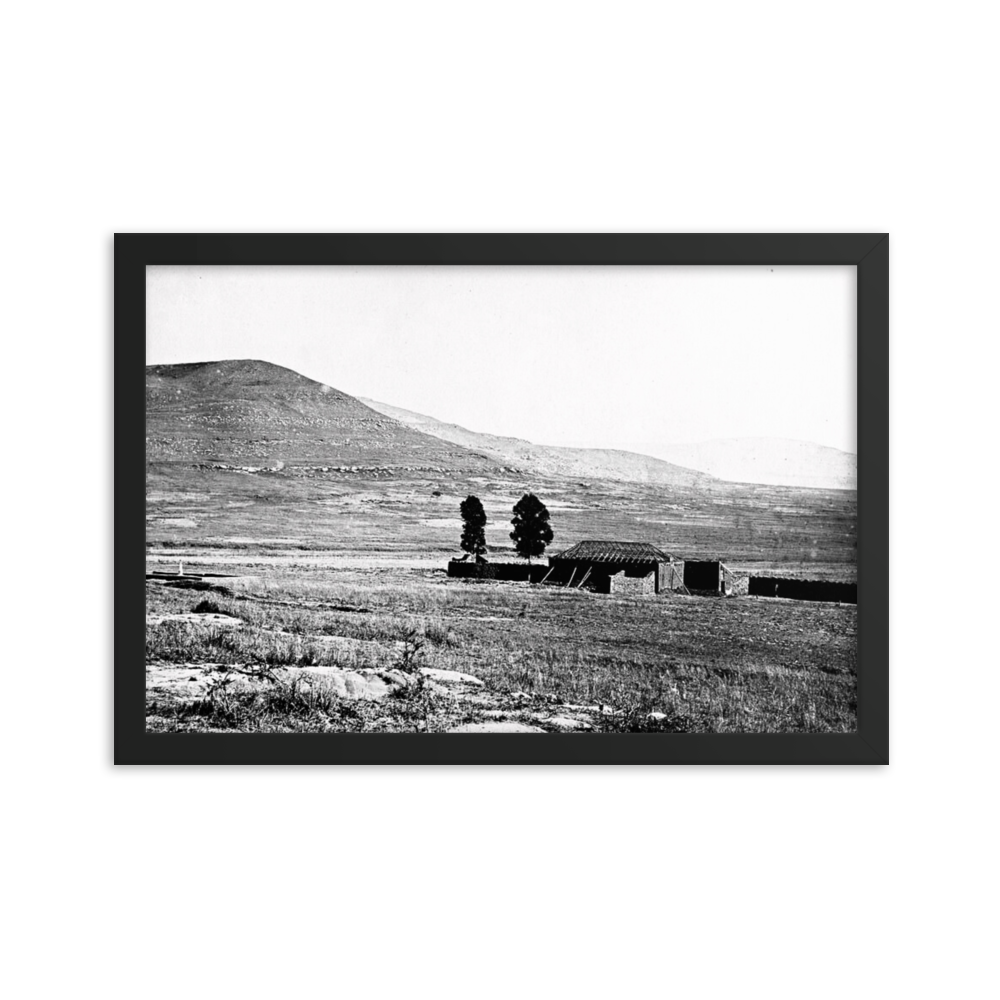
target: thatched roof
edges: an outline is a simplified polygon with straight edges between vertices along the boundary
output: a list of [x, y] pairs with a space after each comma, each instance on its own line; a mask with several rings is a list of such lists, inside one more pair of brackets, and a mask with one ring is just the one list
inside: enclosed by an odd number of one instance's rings
[[569, 560], [581, 562], [616, 564], [637, 564], [657, 562], [671, 562], [671, 556], [651, 544], [643, 542], [630, 542], [588, 540], [579, 542], [567, 550], [552, 556], [552, 560]]

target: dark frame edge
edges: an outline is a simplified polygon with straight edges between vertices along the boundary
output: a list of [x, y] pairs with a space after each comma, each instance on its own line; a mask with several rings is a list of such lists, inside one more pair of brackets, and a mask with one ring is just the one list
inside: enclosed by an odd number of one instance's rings
[[[205, 763], [620, 764], [665, 763], [764, 764], [889, 763], [888, 650], [888, 234], [377, 234], [115, 234], [114, 275], [115, 343], [115, 463], [143, 448], [144, 427], [134, 416], [145, 408], [142, 387], [132, 383], [139, 353], [145, 362], [145, 266], [152, 263], [434, 263], [857, 264], [858, 417], [860, 430], [858, 456], [859, 507], [858, 731], [844, 734], [635, 734], [592, 743], [584, 733], [565, 740], [508, 740], [506, 736], [481, 734], [459, 754], [453, 740], [442, 734], [293, 734], [148, 734], [145, 730], [145, 675], [117, 668], [114, 673], [114, 762], [124, 764]], [[116, 509], [115, 580], [127, 581], [135, 570], [134, 537], [128, 510], [144, 511], [144, 462], [137, 483], [129, 471], [116, 479]], [[115, 645], [120, 655], [132, 647], [136, 622], [144, 621], [144, 592], [139, 588], [118, 586], [115, 593]]]
[[[889, 763], [889, 449], [889, 237], [887, 233], [858, 263], [857, 276], [858, 411], [859, 415], [858, 460], [858, 574], [859, 594], [858, 649], [865, 649], [866, 669], [858, 671], [858, 733], [883, 763]], [[883, 610], [879, 615], [870, 614], [873, 606]], [[865, 433], [865, 427], [875, 428], [874, 433]], [[861, 421], [862, 404], [866, 421]]]

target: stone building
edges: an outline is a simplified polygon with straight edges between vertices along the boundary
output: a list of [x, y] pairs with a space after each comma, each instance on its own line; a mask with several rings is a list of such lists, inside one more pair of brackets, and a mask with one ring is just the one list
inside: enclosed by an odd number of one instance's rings
[[581, 586], [602, 593], [655, 594], [683, 588], [684, 563], [649, 543], [587, 540], [579, 542], [570, 548], [549, 558], [550, 574], [548, 582], [571, 586]]

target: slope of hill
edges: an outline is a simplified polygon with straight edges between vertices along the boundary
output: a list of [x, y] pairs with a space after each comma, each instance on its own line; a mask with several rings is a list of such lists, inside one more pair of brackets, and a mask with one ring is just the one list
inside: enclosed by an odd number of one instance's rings
[[577, 448], [537, 445], [522, 439], [480, 433], [424, 415], [372, 400], [360, 399], [365, 405], [414, 429], [442, 440], [468, 448], [489, 456], [498, 463], [529, 470], [542, 475], [587, 479], [593, 478], [681, 486], [696, 486], [711, 483], [712, 476], [653, 457], [621, 450]]
[[699, 444], [654, 446], [657, 453], [672, 461], [700, 470], [727, 481], [812, 488], [856, 490], [857, 486], [857, 456], [837, 449], [802, 441], [772, 438], [741, 438], [716, 440]]
[[217, 362], [146, 366], [146, 463], [218, 462], [232, 465], [279, 468], [284, 465], [371, 466], [475, 472], [492, 470], [497, 464], [487, 457], [420, 432], [372, 410], [353, 397], [277, 365], [254, 360], [230, 360]]

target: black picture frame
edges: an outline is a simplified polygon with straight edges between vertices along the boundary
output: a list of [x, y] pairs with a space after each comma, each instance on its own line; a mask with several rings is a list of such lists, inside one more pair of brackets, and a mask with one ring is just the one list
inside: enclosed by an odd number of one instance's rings
[[[310, 764], [484, 764], [889, 763], [888, 562], [888, 486], [889, 242], [887, 234], [116, 234], [114, 252], [115, 362], [115, 586], [114, 761], [123, 764], [185, 763]], [[137, 573], [144, 551], [144, 464], [145, 267], [152, 264], [540, 264], [855, 265], [857, 269], [858, 541], [858, 729], [848, 734], [575, 734], [571, 736], [475, 734], [475, 738], [456, 739], [454, 734], [150, 734], [145, 732], [145, 680], [137, 652], [144, 647], [145, 598]]]

